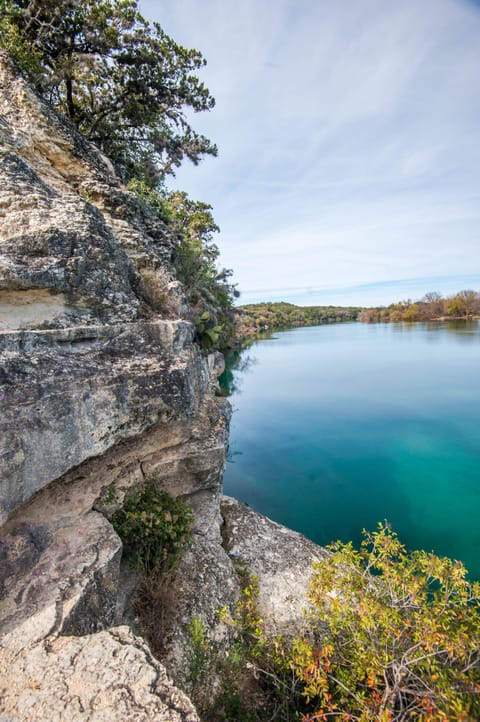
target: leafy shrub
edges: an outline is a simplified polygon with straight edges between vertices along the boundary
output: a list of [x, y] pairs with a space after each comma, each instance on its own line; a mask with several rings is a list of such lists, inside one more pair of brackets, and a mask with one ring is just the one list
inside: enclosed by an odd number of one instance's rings
[[467, 582], [465, 568], [458, 562], [423, 551], [408, 552], [388, 526], [380, 525], [375, 533], [365, 533], [360, 549], [338, 542], [329, 547], [330, 555], [315, 564], [309, 595], [308, 634], [292, 641], [266, 636], [256, 606], [258, 590], [255, 580], [244, 588], [233, 622], [241, 633], [250, 667], [259, 681], [262, 693], [257, 699], [257, 719], [298, 720], [305, 722], [327, 722], [332, 719], [355, 722], [473, 722], [480, 719], [480, 584]]
[[212, 237], [219, 229], [214, 220], [211, 206], [203, 202], [191, 200], [186, 193], [178, 191], [167, 191], [164, 187], [150, 188], [146, 183], [133, 179], [128, 186], [146, 206], [170, 228], [174, 242], [174, 265], [177, 278], [182, 284], [191, 309], [191, 318], [195, 324], [199, 341], [204, 350], [227, 347], [233, 336], [233, 301], [239, 294], [234, 284], [230, 282], [231, 270], [217, 267], [220, 252]]
[[196, 331], [202, 348], [208, 350], [214, 347], [218, 343], [222, 329], [220, 325], [211, 325], [211, 313], [208, 311], [204, 311], [195, 321]]
[[419, 720], [442, 722], [480, 719], [480, 584], [466, 581], [466, 571], [461, 563], [423, 551], [408, 553], [394, 532], [380, 524], [377, 532], [366, 534], [359, 551], [350, 544], [336, 543], [330, 547], [332, 555], [316, 564], [310, 593], [313, 623], [326, 625], [321, 647], [299, 640], [292, 650], [292, 667], [304, 685], [303, 693], [312, 713], [304, 718], [310, 720], [328, 720], [332, 715], [344, 720], [357, 719], [362, 721]]
[[159, 491], [156, 477], [150, 477], [142, 487], [134, 492], [127, 500], [123, 508], [114, 515], [111, 522], [124, 543], [124, 552], [131, 560], [136, 569], [147, 577], [157, 576], [168, 572], [176, 566], [181, 552], [186, 546], [190, 538], [193, 524], [193, 513], [182, 499], [173, 498], [164, 491]]

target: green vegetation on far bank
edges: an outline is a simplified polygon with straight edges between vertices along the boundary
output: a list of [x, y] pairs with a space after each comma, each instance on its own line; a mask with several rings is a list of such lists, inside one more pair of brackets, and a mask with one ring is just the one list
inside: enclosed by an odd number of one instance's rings
[[265, 303], [250, 304], [238, 307], [236, 311], [236, 335], [238, 339], [248, 339], [261, 333], [283, 328], [317, 325], [328, 323], [352, 321], [356, 320], [358, 314], [362, 309], [358, 307], [316, 306], [297, 306], [293, 304], [284, 302], [271, 302]]
[[244, 305], [236, 308], [235, 333], [236, 342], [241, 344], [264, 333], [295, 327], [354, 321], [370, 323], [383, 322], [404, 322], [470, 319], [480, 316], [480, 292], [472, 290], [464, 290], [445, 298], [437, 292], [428, 293], [419, 301], [406, 300], [386, 306], [370, 307], [350, 306], [346, 307], [336, 306], [299, 306], [285, 302], [268, 302]]

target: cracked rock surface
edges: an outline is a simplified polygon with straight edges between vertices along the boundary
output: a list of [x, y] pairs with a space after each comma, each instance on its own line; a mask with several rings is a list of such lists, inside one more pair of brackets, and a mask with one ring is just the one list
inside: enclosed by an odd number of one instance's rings
[[224, 522], [222, 533], [224, 547], [231, 559], [243, 565], [249, 573], [258, 577], [259, 581], [258, 611], [265, 622], [267, 630], [274, 634], [278, 633], [298, 635], [304, 622], [303, 611], [307, 606], [307, 594], [312, 571], [312, 563], [319, 560], [327, 552], [299, 533], [294, 531], [271, 520], [232, 498], [224, 496], [221, 503], [221, 510]]
[[191, 704], [167, 679], [164, 668], [153, 659], [146, 646], [126, 629], [105, 631], [117, 624], [121, 543], [108, 520], [130, 489], [156, 470], [164, 488], [175, 495], [189, 496], [221, 485], [228, 414], [213, 396], [215, 359], [206, 359], [199, 351], [183, 293], [171, 265], [174, 242], [168, 228], [119, 182], [109, 161], [33, 91], [0, 50], [0, 524], [0, 720], [10, 720], [157, 720], [173, 722], [198, 720]]
[[163, 666], [154, 659], [143, 641], [133, 636], [128, 627], [122, 626], [84, 637], [62, 637], [30, 645], [21, 656], [5, 653], [0, 660], [0, 710], [2, 722], [31, 722], [35, 720], [53, 722], [144, 722], [148, 720], [159, 722], [199, 722], [199, 717], [187, 696], [171, 683]]
[[[208, 386], [208, 365], [193, 342], [194, 326], [185, 317], [188, 312], [171, 264], [174, 242], [168, 229], [118, 181], [108, 160], [30, 88], [2, 51], [0, 53], [0, 525], [25, 500], [73, 467], [164, 420], [192, 415]], [[145, 273], [162, 302], [152, 300], [145, 289]]]

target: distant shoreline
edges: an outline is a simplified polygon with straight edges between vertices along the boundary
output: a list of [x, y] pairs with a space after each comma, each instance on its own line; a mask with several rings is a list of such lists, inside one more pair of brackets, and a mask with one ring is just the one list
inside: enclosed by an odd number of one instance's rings
[[455, 295], [444, 299], [438, 294], [429, 294], [419, 302], [405, 301], [385, 307], [337, 306], [299, 306], [286, 302], [272, 302], [243, 305], [235, 308], [235, 330], [232, 347], [238, 347], [262, 334], [269, 333], [285, 329], [356, 321], [366, 323], [381, 323], [471, 321], [480, 320], [480, 293], [473, 291], [462, 291]]

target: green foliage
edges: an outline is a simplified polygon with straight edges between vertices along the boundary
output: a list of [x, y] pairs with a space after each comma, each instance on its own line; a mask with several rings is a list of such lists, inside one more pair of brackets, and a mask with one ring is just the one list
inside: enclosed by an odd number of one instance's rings
[[101, 503], [107, 505], [107, 506], [116, 503], [118, 499], [116, 490], [114, 485], [112, 484], [103, 488], [100, 498]]
[[43, 75], [43, 68], [41, 54], [38, 50], [25, 36], [14, 21], [12, 14], [12, 3], [8, 0], [2, 0], [0, 3], [0, 47], [4, 48], [28, 77], [33, 81], [34, 85], [38, 85]]
[[185, 48], [173, 41], [157, 23], [150, 24], [139, 13], [137, 0], [2, 0], [0, 23], [0, 45], [6, 48], [36, 88], [59, 110], [110, 157], [123, 178], [140, 177], [152, 186], [175, 169], [186, 157], [196, 164], [204, 154], [216, 155], [216, 147], [205, 137], [196, 133], [187, 122], [185, 110], [204, 111], [213, 108], [214, 100], [207, 89], [195, 74], [206, 62], [199, 51]]
[[260, 657], [266, 642], [264, 631], [264, 622], [258, 614], [259, 578], [255, 575], [251, 575], [247, 567], [240, 563], [236, 563], [236, 569], [241, 586], [240, 596], [236, 604], [235, 612], [233, 623], [241, 633], [244, 642], [251, 656], [256, 657]]
[[194, 616], [191, 621], [188, 628], [189, 641], [187, 653], [188, 655], [188, 665], [186, 682], [188, 690], [197, 705], [202, 708], [206, 706], [205, 691], [208, 687], [208, 682], [214, 672], [214, 667], [216, 660], [216, 651], [212, 642], [208, 639], [206, 625], [199, 617]]
[[218, 268], [219, 249], [213, 241], [213, 234], [219, 231], [212, 214], [212, 207], [205, 203], [191, 200], [186, 193], [178, 191], [169, 192], [163, 188], [151, 189], [145, 182], [134, 180], [128, 185], [154, 213], [170, 227], [175, 240], [175, 254], [174, 261], [177, 277], [182, 283], [192, 310], [192, 315], [200, 343], [204, 349], [223, 348], [227, 346], [233, 334], [233, 300], [238, 294], [234, 284], [229, 281], [232, 274], [230, 270]]
[[252, 579], [244, 588], [232, 622], [239, 630], [249, 662], [262, 688], [262, 696], [257, 698], [258, 719], [299, 720], [306, 722], [327, 722], [332, 719], [366, 722], [451, 722], [473, 722], [480, 719], [480, 583], [468, 583], [462, 563], [421, 551], [408, 553], [395, 533], [381, 523], [375, 533], [365, 533], [360, 549], [338, 542], [329, 547], [329, 554], [315, 565], [309, 595], [310, 608], [306, 616], [307, 634], [292, 641], [267, 636], [257, 610], [258, 586]]
[[210, 311], [205, 311], [196, 318], [195, 326], [202, 348], [207, 349], [207, 350], [213, 348], [218, 343], [222, 331], [222, 327], [218, 325], [210, 327], [211, 315]]
[[386, 526], [379, 525], [378, 531], [366, 534], [359, 551], [350, 544], [336, 543], [330, 547], [331, 555], [316, 564], [310, 595], [314, 621], [327, 625], [321, 649], [307, 643], [296, 646], [293, 659], [294, 669], [305, 685], [303, 693], [316, 715], [308, 719], [327, 720], [330, 712], [344, 715], [343, 719], [378, 720], [429, 720], [435, 722], [478, 719], [480, 712], [480, 584], [466, 581], [466, 571], [461, 563], [423, 551], [408, 553], [395, 534]]
[[339, 322], [356, 320], [360, 308], [354, 307], [316, 306], [297, 306], [293, 304], [282, 302], [276, 303], [262, 303], [240, 306], [237, 310], [237, 336], [242, 339], [271, 330], [302, 326], [319, 325], [325, 323]]
[[136, 569], [147, 577], [157, 577], [165, 574], [176, 566], [180, 554], [189, 541], [193, 524], [193, 513], [181, 499], [175, 498], [158, 489], [158, 483], [155, 477], [150, 477], [141, 488], [136, 490], [126, 501], [122, 509], [113, 516], [112, 523], [122, 540], [126, 556], [130, 558]]
[[122, 508], [114, 514], [111, 520], [112, 524], [122, 540], [124, 554], [138, 573], [137, 586], [131, 602], [141, 626], [142, 635], [146, 638], [155, 654], [160, 656], [164, 650], [164, 637], [171, 611], [175, 603], [176, 592], [173, 586], [175, 571], [182, 552], [189, 543], [194, 519], [192, 511], [181, 499], [172, 497], [159, 489], [156, 476], [152, 475], [126, 499]]

